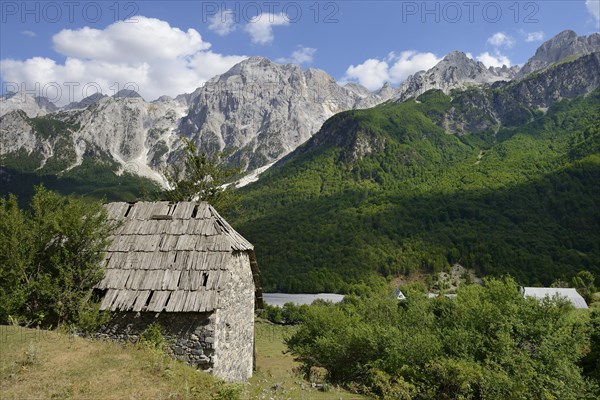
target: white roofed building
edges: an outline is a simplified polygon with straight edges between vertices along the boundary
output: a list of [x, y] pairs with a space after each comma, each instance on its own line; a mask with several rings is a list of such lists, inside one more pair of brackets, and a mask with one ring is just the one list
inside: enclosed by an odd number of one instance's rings
[[582, 309], [587, 309], [588, 306], [583, 297], [573, 288], [552, 288], [530, 287], [522, 287], [521, 290], [522, 295], [526, 297], [533, 297], [541, 300], [547, 297], [550, 298], [558, 297], [563, 298], [572, 303], [575, 308]]

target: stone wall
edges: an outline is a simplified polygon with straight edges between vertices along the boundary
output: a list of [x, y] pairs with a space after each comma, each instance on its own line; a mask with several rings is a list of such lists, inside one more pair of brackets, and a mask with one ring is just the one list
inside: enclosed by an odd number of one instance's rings
[[161, 325], [164, 336], [170, 343], [168, 350], [173, 356], [192, 365], [204, 370], [209, 370], [213, 369], [215, 350], [215, 325], [216, 317], [215, 313], [148, 313], [123, 312], [114, 314], [112, 320], [100, 329], [96, 337], [123, 342], [137, 342], [140, 335], [151, 323], [155, 322]]
[[215, 313], [216, 318], [215, 353], [213, 371], [215, 375], [228, 381], [234, 381], [245, 380], [252, 376], [254, 364], [254, 312], [255, 290], [248, 252], [235, 252], [232, 257], [228, 269], [228, 274], [226, 286], [222, 292], [219, 301], [218, 308]]

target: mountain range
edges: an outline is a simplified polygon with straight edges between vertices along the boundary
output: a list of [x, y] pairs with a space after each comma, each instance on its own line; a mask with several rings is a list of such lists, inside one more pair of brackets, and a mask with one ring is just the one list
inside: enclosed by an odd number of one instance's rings
[[293, 64], [277, 64], [263, 57], [252, 57], [236, 65], [226, 73], [213, 78], [190, 94], [183, 94], [173, 99], [165, 95], [150, 103], [131, 90], [123, 90], [110, 97], [97, 93], [82, 100], [59, 108], [44, 98], [22, 93], [9, 93], [0, 97], [0, 162], [3, 168], [40, 175], [67, 176], [75, 174], [82, 165], [99, 165], [117, 175], [125, 173], [161, 181], [160, 171], [164, 166], [177, 161], [181, 147], [179, 136], [190, 138], [203, 150], [210, 154], [223, 152], [229, 164], [240, 166], [246, 171], [262, 169], [290, 153], [316, 133], [327, 119], [340, 112], [353, 109], [366, 109], [388, 101], [401, 101], [418, 96], [432, 89], [439, 89], [448, 94], [453, 90], [523, 79], [561, 60], [600, 51], [600, 34], [579, 37], [572, 31], [565, 31], [544, 43], [523, 67], [488, 68], [459, 51], [452, 52], [430, 70], [415, 73], [395, 89], [387, 84], [374, 93], [357, 84], [340, 85], [324, 71], [311, 68], [304, 70]]
[[134, 201], [140, 195], [140, 184], [149, 189], [161, 181], [160, 169], [179, 160], [181, 148], [179, 136], [190, 138], [206, 153], [224, 152], [228, 163], [263, 173], [243, 180], [238, 207], [222, 210], [235, 227], [256, 246], [263, 288], [268, 291], [307, 292], [350, 292], [374, 280], [417, 272], [436, 273], [457, 262], [484, 275], [511, 274], [524, 284], [547, 285], [585, 269], [600, 274], [600, 33], [582, 37], [566, 30], [543, 44], [523, 67], [488, 68], [458, 51], [449, 54], [430, 70], [416, 73], [396, 88], [387, 84], [374, 93], [357, 84], [340, 85], [324, 71], [274, 63], [263, 57], [250, 57], [191, 93], [148, 102], [133, 91], [122, 91], [112, 96], [94, 95], [59, 109], [46, 99], [11, 93], [0, 98], [0, 193], [14, 193], [27, 200], [36, 182], [63, 192]]

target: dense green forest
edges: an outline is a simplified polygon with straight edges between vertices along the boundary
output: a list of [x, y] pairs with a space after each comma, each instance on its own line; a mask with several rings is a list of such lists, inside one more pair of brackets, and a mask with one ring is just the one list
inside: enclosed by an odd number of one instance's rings
[[[255, 245], [265, 290], [296, 292], [346, 291], [349, 283], [372, 280], [379, 275], [385, 276], [422, 270], [428, 272], [439, 271], [456, 262], [485, 274], [497, 275], [509, 273], [523, 284], [549, 284], [559, 278], [568, 279], [580, 270], [600, 271], [600, 89], [585, 97], [560, 101], [545, 111], [519, 106], [507, 111], [502, 126], [477, 132], [456, 131], [461, 121], [480, 121], [487, 115], [476, 107], [468, 107], [468, 96], [477, 97], [484, 90], [496, 91], [495, 95], [507, 97], [501, 89], [472, 89], [448, 96], [439, 91], [431, 91], [403, 103], [387, 103], [372, 109], [349, 111], [333, 116], [311, 140], [265, 173], [259, 181], [240, 190], [243, 212], [231, 216], [235, 227]], [[453, 114], [453, 134], [447, 134], [449, 111]]]
[[135, 201], [143, 195], [144, 191], [157, 191], [158, 187], [155, 182], [149, 179], [126, 173], [119, 176], [114, 173], [115, 168], [110, 167], [90, 161], [85, 160], [83, 165], [67, 172], [58, 175], [35, 172], [27, 172], [6, 168], [0, 175], [1, 195], [5, 196], [9, 193], [18, 193], [20, 206], [26, 206], [28, 201], [34, 194], [34, 186], [43, 185], [49, 189], [66, 195], [73, 194], [111, 201]]

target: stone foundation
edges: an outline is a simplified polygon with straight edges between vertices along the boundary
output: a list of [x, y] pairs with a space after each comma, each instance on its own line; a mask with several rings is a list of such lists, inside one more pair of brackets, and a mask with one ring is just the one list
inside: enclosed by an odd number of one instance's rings
[[215, 360], [214, 354], [215, 346], [215, 313], [149, 313], [121, 312], [114, 314], [112, 320], [101, 328], [95, 336], [101, 338], [122, 342], [137, 342], [142, 332], [152, 323], [160, 324], [164, 337], [169, 342], [168, 350], [174, 357], [204, 370], [212, 370]]

